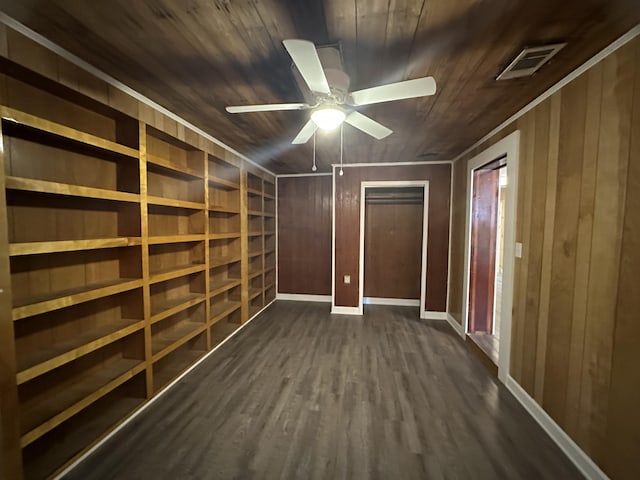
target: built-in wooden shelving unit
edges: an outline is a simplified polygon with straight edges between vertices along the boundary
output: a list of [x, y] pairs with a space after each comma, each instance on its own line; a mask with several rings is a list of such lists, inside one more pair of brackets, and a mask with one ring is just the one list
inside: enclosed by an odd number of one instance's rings
[[16, 78], [6, 77], [11, 103], [0, 108], [3, 150], [0, 180], [7, 200], [0, 219], [7, 222], [8, 242], [0, 243], [0, 252], [7, 260], [12, 305], [0, 313], [13, 323], [13, 345], [16, 359], [15, 380], [18, 398], [19, 440], [26, 479], [53, 476], [234, 331], [275, 297], [275, 219], [273, 177], [263, 173], [248, 172], [245, 163], [208, 144], [195, 135], [171, 134], [62, 86], [53, 88], [51, 82], [23, 72]]
[[275, 298], [275, 187], [272, 179], [268, 178], [261, 174], [247, 172], [247, 206], [248, 244], [249, 314], [252, 315], [260, 310]]

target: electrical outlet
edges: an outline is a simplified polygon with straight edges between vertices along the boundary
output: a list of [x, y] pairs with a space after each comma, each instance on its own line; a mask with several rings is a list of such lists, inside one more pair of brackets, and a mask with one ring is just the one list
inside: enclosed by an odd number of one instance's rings
[[344, 284], [350, 284], [351, 280], [350, 275], [344, 275]]

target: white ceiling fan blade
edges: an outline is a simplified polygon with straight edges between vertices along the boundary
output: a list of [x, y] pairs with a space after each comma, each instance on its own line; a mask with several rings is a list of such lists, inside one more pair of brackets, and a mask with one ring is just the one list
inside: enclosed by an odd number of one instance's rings
[[418, 97], [432, 95], [436, 93], [436, 83], [433, 77], [423, 77], [416, 79], [403, 81], [356, 91], [351, 93], [351, 105], [357, 106]]
[[303, 144], [307, 142], [315, 132], [317, 129], [317, 125], [311, 120], [309, 120], [294, 139], [291, 144]]
[[379, 140], [386, 137], [392, 133], [392, 130], [364, 115], [354, 111], [346, 117], [345, 121], [351, 125]]
[[327, 94], [331, 93], [323, 68], [317, 53], [315, 45], [309, 41], [297, 39], [289, 39], [282, 42], [302, 76], [312, 92], [317, 92]]
[[267, 104], [257, 105], [235, 106], [227, 106], [226, 111], [230, 113], [244, 113], [255, 112], [274, 111], [297, 110], [303, 110], [309, 108], [309, 105], [302, 103], [287, 103], [285, 104]]

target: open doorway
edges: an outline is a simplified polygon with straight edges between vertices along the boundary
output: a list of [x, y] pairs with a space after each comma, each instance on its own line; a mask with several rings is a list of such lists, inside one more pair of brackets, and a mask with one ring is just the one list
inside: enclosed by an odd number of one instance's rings
[[468, 305], [469, 317], [467, 332], [470, 338], [497, 367], [499, 358], [499, 346], [501, 315], [505, 218], [507, 175], [506, 159], [502, 158], [479, 167], [473, 171], [471, 211], [471, 244], [469, 282], [469, 301]]
[[[515, 131], [468, 161], [466, 165], [468, 183], [467, 188], [463, 298], [462, 300], [464, 331], [473, 346], [478, 345], [478, 349], [497, 370], [498, 378], [506, 383], [509, 375], [513, 297], [514, 261], [520, 256], [521, 246], [515, 243], [515, 208], [516, 204], [519, 154], [519, 131]], [[491, 356], [484, 354], [488, 350]]]
[[428, 181], [382, 181], [378, 182], [361, 182], [360, 229], [360, 248], [359, 309], [361, 313], [364, 303], [413, 306], [419, 306], [421, 318], [425, 316], [426, 269], [428, 201]]

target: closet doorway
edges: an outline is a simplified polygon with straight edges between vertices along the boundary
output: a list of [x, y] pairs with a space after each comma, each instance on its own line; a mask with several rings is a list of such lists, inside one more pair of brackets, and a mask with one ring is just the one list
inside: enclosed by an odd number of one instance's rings
[[362, 182], [361, 192], [360, 253], [360, 310], [364, 303], [411, 306], [420, 307], [421, 317], [425, 309], [426, 249], [427, 244], [428, 182]]

